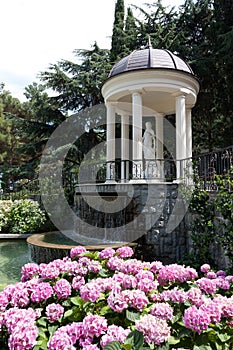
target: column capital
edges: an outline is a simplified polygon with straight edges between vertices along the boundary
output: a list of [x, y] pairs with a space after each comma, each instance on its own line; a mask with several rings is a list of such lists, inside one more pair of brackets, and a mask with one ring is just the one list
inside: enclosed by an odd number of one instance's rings
[[131, 96], [136, 95], [140, 95], [140, 97], [143, 93], [143, 89], [139, 89], [135, 90], [131, 89], [133, 90], [129, 90], [129, 92], [133, 95]]
[[184, 88], [182, 89], [180, 89], [173, 93], [172, 92], [172, 96], [177, 97], [175, 98], [181, 97], [185, 97], [190, 94], [189, 90]]

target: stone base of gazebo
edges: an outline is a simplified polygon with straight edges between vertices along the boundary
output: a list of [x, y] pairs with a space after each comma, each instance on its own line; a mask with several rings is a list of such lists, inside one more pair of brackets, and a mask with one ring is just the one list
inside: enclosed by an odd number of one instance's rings
[[94, 242], [139, 242], [138, 246], [140, 251], [140, 257], [147, 261], [154, 260], [159, 260], [165, 263], [183, 261], [189, 250], [187, 234], [184, 229], [184, 223], [181, 221], [185, 213], [185, 206], [182, 199], [179, 194], [179, 184], [165, 182], [155, 183], [142, 182], [144, 183], [84, 184], [76, 186], [75, 193], [75, 211], [80, 220], [78, 226], [74, 230], [86, 238], [90, 242], [92, 237]]

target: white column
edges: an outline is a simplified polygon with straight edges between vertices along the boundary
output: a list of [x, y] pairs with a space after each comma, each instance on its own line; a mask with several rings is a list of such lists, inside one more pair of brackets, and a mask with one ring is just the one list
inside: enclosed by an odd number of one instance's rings
[[133, 93], [132, 94], [132, 114], [133, 136], [133, 143], [132, 141], [133, 147], [133, 179], [139, 179], [143, 178], [142, 159], [142, 96], [139, 92], [135, 92]]
[[107, 165], [106, 182], [115, 182], [115, 107], [110, 103], [106, 103], [107, 113], [107, 125], [106, 146], [106, 159]]
[[164, 136], [163, 121], [163, 117], [162, 115], [158, 115], [155, 117], [156, 125], [156, 153], [157, 173], [157, 177], [160, 177], [158, 178], [163, 179], [164, 177], [164, 153], [163, 155], [164, 149]]
[[127, 115], [122, 115], [121, 118], [121, 182], [125, 182], [129, 180], [129, 116]]
[[191, 112], [191, 108], [186, 108], [186, 158], [192, 158], [192, 129]]
[[185, 95], [183, 94], [176, 97], [176, 155], [177, 165], [176, 163], [177, 171], [177, 178], [178, 180], [182, 178], [184, 178], [184, 171], [186, 155], [186, 120], [185, 99]]
[[187, 167], [187, 171], [191, 182], [192, 180], [193, 171], [192, 166], [192, 127], [191, 112], [191, 108], [189, 107], [187, 108], [186, 109], [186, 149]]

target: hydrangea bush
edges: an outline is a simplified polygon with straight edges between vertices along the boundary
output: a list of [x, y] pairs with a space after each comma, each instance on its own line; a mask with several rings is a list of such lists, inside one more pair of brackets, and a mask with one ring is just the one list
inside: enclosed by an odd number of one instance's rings
[[72, 350], [76, 349], [91, 350], [103, 349], [110, 350], [181, 349], [206, 350], [233, 349], [233, 298], [232, 294], [233, 276], [227, 275], [224, 271], [212, 272], [208, 264], [202, 265], [200, 277], [195, 269], [176, 264], [164, 265], [160, 261], [144, 262], [133, 258], [133, 250], [129, 247], [122, 247], [117, 249], [107, 248], [99, 252], [91, 252], [79, 246], [72, 249], [69, 257], [55, 260], [47, 264], [29, 263], [23, 266], [21, 282], [6, 287], [0, 294], [0, 349], [23, 350], [29, 349], [38, 350]]

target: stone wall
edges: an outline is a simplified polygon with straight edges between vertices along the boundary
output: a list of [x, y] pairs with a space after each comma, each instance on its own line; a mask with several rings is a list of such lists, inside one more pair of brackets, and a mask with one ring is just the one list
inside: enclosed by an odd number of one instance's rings
[[[187, 235], [185, 220], [182, 220], [186, 211], [184, 203], [182, 198], [179, 194], [179, 185], [172, 183], [133, 183], [131, 184], [111, 184], [89, 185], [80, 185], [76, 187], [75, 200], [75, 210], [81, 221], [76, 229], [78, 233], [86, 234], [88, 240], [98, 232], [97, 238], [108, 241], [119, 239], [125, 241], [136, 241], [138, 244], [137, 255], [146, 261], [159, 260], [165, 263], [182, 262], [189, 251], [189, 239]], [[114, 201], [118, 198], [120, 205], [120, 209], [112, 213], [106, 212], [105, 201], [108, 207], [111, 203], [114, 209]], [[86, 222], [90, 225], [88, 232], [83, 233], [87, 228]], [[111, 230], [109, 235], [108, 234], [110, 228], [114, 229], [114, 238]], [[96, 229], [101, 227], [101, 231]]]

